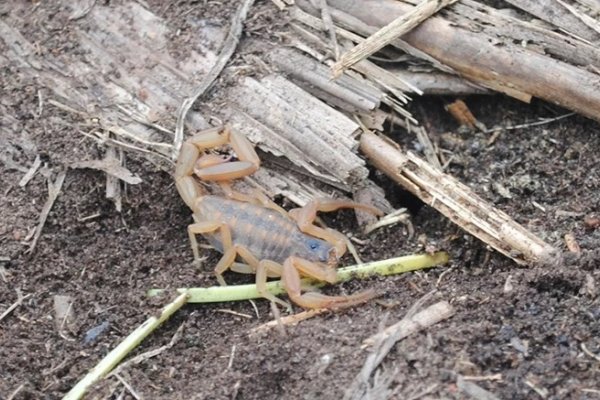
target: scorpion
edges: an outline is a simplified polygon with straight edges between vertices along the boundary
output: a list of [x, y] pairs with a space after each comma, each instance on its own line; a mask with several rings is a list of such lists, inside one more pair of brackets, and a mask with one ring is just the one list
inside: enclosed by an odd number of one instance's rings
[[[369, 290], [346, 296], [330, 296], [314, 292], [303, 292], [301, 285], [301, 276], [331, 283], [336, 281], [336, 268], [340, 258], [347, 250], [346, 237], [336, 230], [316, 226], [314, 222], [318, 212], [330, 212], [342, 208], [361, 209], [380, 216], [382, 212], [371, 206], [340, 199], [311, 200], [303, 207], [286, 211], [257, 189], [248, 194], [232, 189], [231, 181], [250, 175], [260, 168], [260, 160], [250, 141], [227, 125], [205, 130], [193, 135], [183, 143], [175, 168], [175, 183], [180, 196], [192, 211], [194, 222], [187, 227], [195, 262], [199, 264], [200, 258], [196, 234], [204, 236], [212, 246], [222, 254], [214, 270], [218, 282], [222, 285], [227, 285], [222, 274], [229, 269], [239, 272], [255, 273], [257, 290], [262, 297], [288, 307], [289, 304], [267, 291], [266, 281], [270, 277], [281, 277], [282, 284], [291, 301], [304, 308], [341, 308], [365, 302], [375, 297], [373, 291]], [[237, 160], [208, 152], [212, 149], [218, 148], [228, 145], [235, 151]], [[210, 194], [198, 181], [217, 183], [225, 196]], [[236, 259], [245, 262], [236, 264]]]

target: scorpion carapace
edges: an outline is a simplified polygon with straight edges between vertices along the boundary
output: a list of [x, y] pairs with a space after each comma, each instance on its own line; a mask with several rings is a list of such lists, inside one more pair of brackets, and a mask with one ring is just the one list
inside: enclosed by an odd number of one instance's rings
[[[195, 261], [200, 261], [196, 235], [201, 234], [223, 255], [215, 268], [216, 277], [221, 285], [226, 285], [222, 274], [234, 265], [236, 258], [243, 260], [256, 275], [256, 282], [259, 293], [265, 298], [286, 305], [288, 304], [266, 291], [267, 276], [280, 276], [287, 293], [292, 301], [305, 308], [331, 308], [344, 307], [366, 301], [374, 297], [374, 293], [369, 291], [347, 296], [328, 296], [312, 292], [302, 292], [300, 277], [304, 276], [332, 283], [336, 281], [336, 267], [340, 257], [346, 252], [346, 238], [338, 231], [313, 225], [318, 211], [330, 212], [341, 208], [359, 208], [380, 215], [380, 211], [372, 207], [345, 200], [328, 199], [311, 201], [303, 207], [286, 212], [261, 192], [256, 191], [250, 195], [233, 190], [228, 182], [251, 174], [259, 168], [260, 160], [250, 142], [242, 135], [225, 126], [200, 132], [184, 142], [177, 163], [175, 175], [176, 185], [183, 200], [193, 211], [194, 223], [187, 227]], [[229, 143], [237, 155], [238, 161], [207, 153], [208, 149], [221, 146]], [[195, 179], [217, 182], [223, 190], [225, 197], [208, 194]]]

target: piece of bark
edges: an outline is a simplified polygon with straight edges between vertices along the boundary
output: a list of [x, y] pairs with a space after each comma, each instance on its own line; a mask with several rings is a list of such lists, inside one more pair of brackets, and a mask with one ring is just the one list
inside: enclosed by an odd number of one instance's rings
[[[385, 69], [367, 60], [363, 60], [352, 67], [354, 69], [366, 75], [368, 75], [370, 79], [401, 91], [411, 91], [418, 94], [422, 94], [419, 88], [401, 79], [401, 77], [395, 76]], [[324, 31], [326, 28], [322, 21], [297, 7], [294, 7], [290, 12], [290, 16], [295, 20], [316, 30]], [[335, 27], [336, 31], [341, 37], [345, 38], [354, 43], [360, 43], [365, 40], [363, 37], [340, 27]], [[304, 32], [305, 37], [308, 33], [305, 29], [299, 32]], [[323, 43], [323, 40], [318, 40], [319, 45]], [[400, 99], [406, 96], [396, 96]], [[313, 39], [316, 44], [318, 42]]]
[[438, 95], [451, 96], [474, 95], [486, 95], [493, 94], [494, 92], [467, 81], [460, 77], [446, 73], [437, 71], [421, 72], [414, 72], [404, 68], [392, 67], [387, 68], [387, 70], [401, 79], [420, 89], [424, 95]]
[[451, 176], [437, 170], [413, 154], [400, 151], [394, 143], [370, 133], [364, 133], [361, 137], [360, 148], [372, 164], [406, 189], [418, 197], [426, 204], [434, 208], [465, 230], [498, 251], [520, 264], [538, 264], [549, 265], [555, 263], [559, 254], [555, 249], [517, 223], [505, 213], [497, 209], [478, 196], [470, 189]]
[[332, 73], [335, 78], [340, 77], [343, 71], [361, 60], [365, 59], [392, 42], [395, 38], [403, 35], [408, 32], [442, 8], [458, 0], [423, 0], [408, 12], [399, 16], [363, 41], [342, 55], [341, 59], [332, 66]]
[[[79, 140], [81, 133], [93, 139], [100, 145], [107, 144], [129, 152], [140, 152], [159, 168], [171, 172], [173, 166], [170, 160], [176, 111], [185, 98], [192, 96], [196, 88], [215, 62], [217, 55], [210, 49], [218, 49], [223, 40], [228, 27], [197, 26], [199, 41], [191, 43], [190, 50], [183, 61], [166, 50], [171, 46], [170, 39], [174, 31], [167, 22], [134, 0], [109, 6], [97, 4], [72, 26], [74, 46], [82, 50], [77, 52], [40, 52], [21, 32], [23, 21], [17, 16], [23, 14], [18, 9], [3, 16], [0, 22], [0, 39], [6, 50], [0, 56], [0, 67], [12, 66], [23, 82], [35, 81], [36, 85], [47, 89], [45, 107], [57, 107], [81, 120], [81, 126], [74, 125], [74, 140]], [[361, 164], [354, 175], [358, 182], [368, 174], [363, 161], [350, 151], [359, 145], [353, 137], [357, 128], [357, 124], [312, 96], [297, 97], [298, 91], [305, 92], [297, 88], [288, 94], [286, 107], [293, 109], [296, 120], [291, 122], [280, 115], [268, 118], [279, 119], [279, 126], [286, 121], [290, 123], [290, 132], [296, 132], [300, 141], [305, 131], [312, 129], [324, 130], [320, 134], [336, 136], [345, 159], [339, 165], [346, 165], [348, 173], [353, 174], [349, 165]], [[252, 179], [271, 195], [282, 195], [300, 205], [312, 198], [341, 193], [306, 177], [309, 173], [301, 175], [279, 170], [275, 172], [264, 166]], [[244, 126], [245, 132], [271, 129], [261, 116], [257, 119], [241, 112], [233, 102], [229, 108], [241, 117], [234, 121]], [[207, 128], [209, 124], [198, 111], [192, 110], [186, 117], [186, 131], [192, 132]], [[381, 91], [365, 83], [351, 83], [360, 88], [357, 93], [366, 94], [373, 109], [379, 106]], [[292, 86], [277, 85], [277, 78], [268, 77], [258, 85], [266, 91], [289, 91]], [[329, 173], [327, 182], [349, 191], [349, 183], [339, 183], [341, 176], [336, 177]], [[15, 131], [21, 128], [15, 119], [0, 126], [0, 132], [6, 129]], [[260, 144], [266, 149], [269, 145], [275, 152], [281, 142], [273, 142], [269, 139]], [[223, 90], [215, 95], [217, 109], [228, 93]], [[319, 148], [324, 152], [319, 156], [326, 160], [332, 145], [328, 144]], [[257, 93], [245, 99], [241, 98], [236, 100], [248, 106]], [[296, 110], [303, 102], [307, 109], [302, 114]], [[296, 146], [296, 156], [306, 158], [301, 149]], [[65, 8], [71, 3], [61, 0], [56, 5]], [[210, 103], [201, 105], [201, 111], [211, 107]], [[282, 110], [270, 109], [266, 113], [276, 113]], [[329, 161], [338, 159], [329, 155]], [[312, 164], [315, 172], [320, 170]], [[5, 111], [0, 103], [0, 112]], [[71, 117], [67, 123], [73, 124]]]
[[[354, 153], [353, 149], [359, 144], [353, 137], [359, 127], [347, 117], [316, 99], [306, 92], [282, 77], [268, 77], [258, 81], [249, 77], [240, 81], [238, 85], [229, 89], [227, 98], [234, 109], [230, 117], [233, 121], [242, 114], [256, 121], [248, 126], [262, 125], [268, 128], [264, 133], [256, 129], [247, 130], [245, 123], [238, 123], [234, 126], [256, 143], [265, 145], [267, 150], [276, 150], [287, 156], [286, 148], [290, 149], [289, 154], [291, 161], [312, 171], [317, 171], [318, 176], [329, 178], [330, 183], [335, 183], [347, 190], [365, 180], [368, 174], [363, 160]], [[273, 135], [279, 136], [272, 141]]]
[[[323, 92], [340, 100], [336, 105], [340, 105], [344, 109], [355, 112], [357, 111], [368, 112], [378, 109], [384, 97], [384, 93], [368, 83], [359, 81], [349, 76], [344, 76], [335, 81], [331, 81], [330, 71], [326, 66], [300, 54], [292, 49], [282, 48], [277, 48], [268, 55], [269, 60], [291, 76], [293, 78], [308, 84], [307, 90], [319, 97], [319, 93]], [[313, 91], [315, 87], [317, 91]]]
[[572, 5], [562, 0], [555, 0], [560, 4], [568, 10], [572, 14], [576, 17], [588, 27], [595, 31], [598, 34], [600, 34], [600, 24], [597, 18], [598, 12], [596, 11], [591, 12], [593, 16], [588, 15], [585, 11], [589, 12], [589, 10], [583, 11], [581, 6], [576, 3]]
[[[498, 46], [485, 35], [480, 35], [457, 27], [443, 18], [435, 16], [425, 21], [412, 31], [403, 36], [403, 40], [456, 71], [462, 76], [483, 86], [500, 91], [525, 101], [532, 95], [565, 107], [600, 121], [600, 77], [585, 70], [509, 43]], [[411, 9], [409, 5], [390, 0], [380, 0], [349, 1], [333, 0], [329, 4], [361, 19], [367, 24], [374, 26], [382, 26]], [[336, 19], [336, 15], [332, 10], [332, 16]]]
[[555, 0], [505, 0], [509, 3], [537, 17], [538, 18], [574, 34], [591, 42], [598, 42], [600, 35], [583, 23]]
[[[403, 104], [409, 103], [410, 98], [403, 93], [409, 91], [419, 94], [423, 94], [420, 89], [406, 81], [402, 80], [399, 76], [392, 74], [385, 69], [368, 60], [361, 60], [350, 67], [358, 72], [368, 80], [373, 83], [383, 91], [396, 98]], [[299, 22], [319, 31], [325, 31], [327, 28], [323, 22], [317, 18], [296, 7], [291, 12], [292, 18]], [[292, 26], [301, 36], [315, 46], [322, 52], [328, 53], [334, 50], [319, 37], [294, 23]], [[312, 45], [295, 40], [294, 46], [305, 53], [310, 55], [317, 60], [329, 66], [334, 65], [326, 57], [310, 46]], [[343, 37], [354, 43], [360, 43], [364, 41], [362, 37], [346, 30], [336, 27], [336, 31]], [[399, 108], [398, 112], [417, 123], [410, 113], [392, 102], [390, 98], [382, 97], [381, 101], [392, 106], [392, 108]], [[339, 101], [335, 105], [343, 109], [348, 109], [348, 106]], [[355, 110], [348, 110], [354, 113]], [[331, 100], [328, 96], [327, 101]]]
[[[330, 12], [336, 23], [352, 34], [354, 32], [367, 37], [377, 32], [378, 28], [365, 23], [361, 19], [343, 11], [335, 8], [331, 8]], [[450, 73], [455, 73], [450, 67], [438, 62], [435, 58], [431, 57], [425, 53], [409, 44], [400, 38], [397, 38], [389, 44], [411, 56], [425, 60], [430, 63], [438, 69]], [[296, 0], [296, 4], [300, 7], [303, 12], [314, 14], [318, 12], [307, 0]], [[294, 18], [298, 18], [293, 8], [291, 13]], [[349, 39], [356, 42], [360, 41], [349, 37]], [[385, 48], [380, 51], [384, 52]]]
[[511, 42], [518, 43], [525, 48], [543, 55], [547, 54], [574, 65], [585, 67], [589, 65], [600, 65], [600, 48], [589, 43], [551, 30], [537, 24], [517, 18], [493, 8], [472, 0], [464, 0], [455, 5], [446, 15], [449, 21], [456, 23], [458, 26], [467, 27], [476, 32], [487, 35], [498, 45]]
[[[216, 29], [205, 33], [190, 52], [185, 62], [180, 62], [163, 50], [168, 47], [169, 29], [163, 20], [136, 2], [128, 2], [109, 7], [97, 4], [84, 17], [73, 24], [73, 38], [81, 50], [77, 52], [39, 52], [19, 30], [23, 23], [13, 12], [0, 21], [0, 39], [6, 43], [5, 62], [20, 66], [18, 72], [24, 80], [33, 79], [41, 86], [49, 90], [47, 103], [65, 105], [63, 109], [75, 112], [87, 121], [97, 121], [97, 127], [114, 132], [119, 140], [127, 141], [131, 138], [144, 149], [166, 155], [170, 150], [170, 143], [160, 145], [159, 141], [171, 139], [172, 129], [164, 127], [175, 126], [174, 112], [185, 97], [191, 95], [197, 82], [193, 77], [200, 77], [207, 73], [217, 56], [209, 48], [216, 47], [221, 40], [223, 33]], [[187, 121], [190, 130], [207, 125], [198, 113], [194, 111]], [[71, 4], [63, 0], [56, 6], [66, 8]], [[159, 120], [163, 130], [155, 129]]]

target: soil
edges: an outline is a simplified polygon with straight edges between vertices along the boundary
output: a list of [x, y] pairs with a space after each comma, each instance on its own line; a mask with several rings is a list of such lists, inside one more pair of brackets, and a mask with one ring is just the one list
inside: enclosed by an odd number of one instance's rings
[[[388, 325], [403, 318], [408, 309], [425, 294], [436, 289], [433, 301], [446, 300], [456, 308], [455, 316], [397, 343], [384, 361], [381, 370], [393, 376], [389, 384], [396, 398], [466, 398], [456, 385], [458, 375], [480, 377], [476, 384], [502, 398], [594, 399], [600, 397], [600, 303], [597, 284], [600, 280], [600, 231], [597, 220], [600, 216], [600, 128], [597, 123], [575, 115], [546, 125], [504, 131], [489, 145], [490, 134], [462, 131], [443, 109], [453, 99], [423, 98], [411, 106], [450, 161], [447, 171], [565, 254], [553, 267], [521, 266], [492, 251], [429, 207], [417, 202], [374, 170], [372, 175], [384, 188], [393, 205], [410, 207], [416, 234], [409, 239], [403, 225], [383, 228], [365, 238], [354, 223], [351, 212], [343, 212], [324, 218], [329, 225], [366, 241], [356, 249], [368, 261], [437, 249], [447, 250], [452, 261], [446, 266], [401, 276], [355, 281], [326, 289], [327, 293], [350, 293], [370, 288], [382, 293], [379, 300], [338, 312], [322, 314], [280, 331], [250, 334], [252, 329], [273, 319], [267, 301], [218, 304], [185, 306], [137, 348], [134, 355], [168, 344], [181, 326], [180, 339], [157, 356], [126, 369], [121, 376], [143, 399], [340, 399], [370, 354], [361, 348], [362, 341], [378, 331], [384, 319]], [[0, 398], [5, 399], [17, 390], [16, 399], [60, 398], [111, 349], [159, 308], [161, 301], [147, 301], [145, 290], [155, 287], [209, 286], [217, 283], [209, 268], [219, 257], [213, 250], [202, 267], [194, 266], [185, 227], [191, 222], [190, 212], [178, 196], [170, 175], [134, 155], [128, 155], [128, 168], [143, 178], [143, 184], [128, 186], [120, 213], [104, 196], [106, 176], [97, 171], [69, 168], [63, 187], [49, 215], [34, 253], [28, 254], [30, 238], [48, 194], [47, 178], [40, 172], [23, 188], [17, 184], [39, 154], [51, 179], [75, 160], [100, 158], [103, 152], [73, 130], [66, 113], [47, 105], [38, 115], [38, 88], [34, 82], [22, 82], [11, 68], [0, 69], [1, 99], [0, 144], [4, 162], [0, 166], [0, 312], [6, 310], [21, 294], [27, 298], [0, 322]], [[536, 100], [530, 105], [501, 97], [473, 97], [464, 99], [477, 118], [487, 126], [509, 126], [567, 112]], [[156, 0], [149, 6], [162, 17], [214, 15], [214, 24], [226, 24], [234, 2], [216, 3], [175, 2], [168, 7]], [[24, 15], [23, 34], [41, 36], [53, 28], [55, 11], [49, 3], [36, 3], [34, 12]], [[96, 385], [90, 398], [134, 398], [112, 377]], [[276, 10], [269, 3], [261, 3], [251, 11], [255, 37]], [[53, 301], [56, 295], [72, 296], [72, 321], [56, 321]], [[419, 150], [415, 139], [399, 131], [391, 135], [406, 148]], [[568, 252], [563, 237], [572, 233], [582, 252]], [[231, 284], [253, 281], [252, 277], [228, 273], [225, 279]], [[67, 47], [41, 41], [41, 46]], [[52, 41], [68, 40], [58, 35]]]

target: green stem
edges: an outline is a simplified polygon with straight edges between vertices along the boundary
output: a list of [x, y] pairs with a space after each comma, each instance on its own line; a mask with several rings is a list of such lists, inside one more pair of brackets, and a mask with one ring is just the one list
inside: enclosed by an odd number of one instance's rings
[[81, 380], [63, 397], [63, 400], [74, 400], [82, 398], [89, 387], [102, 378], [112, 370], [127, 354], [138, 346], [145, 338], [182, 306], [187, 303], [188, 297], [186, 293], [182, 293], [177, 298], [162, 309], [161, 314], [157, 317], [153, 316], [148, 319], [128, 336], [115, 348], [111, 351]]
[[[412, 255], [362, 264], [338, 269], [337, 282], [344, 282], [354, 278], [364, 278], [376, 275], [383, 276], [397, 274], [428, 268], [448, 262], [448, 254], [444, 252], [438, 252], [433, 254]], [[181, 288], [176, 290], [182, 293], [188, 293], [188, 303], [202, 303], [234, 301], [261, 298], [254, 284], [200, 288]], [[276, 295], [284, 293], [285, 291], [280, 281], [267, 282], [267, 287], [269, 292]], [[150, 289], [146, 294], [151, 297], [163, 293], [166, 289]], [[323, 286], [324, 282], [316, 282], [305, 278], [302, 285]]]
[[[63, 400], [76, 400], [82, 398], [87, 390], [95, 383], [105, 376], [130, 352], [135, 348], [152, 332], [174, 313], [186, 303], [220, 302], [251, 299], [260, 297], [254, 284], [247, 285], [203, 288], [179, 289], [180, 294], [175, 300], [164, 307], [158, 317], [150, 317], [121, 342], [118, 346], [106, 355], [95, 367], [66, 394]], [[337, 282], [344, 282], [356, 277], [363, 278], [375, 275], [387, 275], [398, 274], [431, 267], [448, 262], [448, 254], [444, 252], [439, 252], [431, 255], [413, 255], [352, 266], [338, 269]], [[285, 292], [280, 280], [267, 283], [268, 290], [274, 294], [280, 294]], [[303, 285], [322, 286], [324, 283], [303, 279]], [[148, 296], [155, 296], [164, 292], [164, 289], [152, 289], [148, 291]]]

